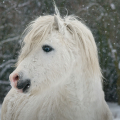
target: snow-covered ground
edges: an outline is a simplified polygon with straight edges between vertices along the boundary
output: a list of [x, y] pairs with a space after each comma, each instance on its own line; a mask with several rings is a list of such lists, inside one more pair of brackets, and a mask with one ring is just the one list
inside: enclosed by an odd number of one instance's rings
[[117, 103], [108, 103], [110, 109], [114, 117], [114, 120], [120, 120], [120, 105], [119, 107]]
[[[114, 117], [114, 120], [120, 120], [120, 106], [117, 105], [117, 103], [108, 103], [110, 109]], [[1, 116], [1, 104], [0, 106], [0, 116]], [[1, 118], [1, 117], [0, 117], [0, 118]]]
[[0, 105], [0, 120], [1, 120], [1, 103]]

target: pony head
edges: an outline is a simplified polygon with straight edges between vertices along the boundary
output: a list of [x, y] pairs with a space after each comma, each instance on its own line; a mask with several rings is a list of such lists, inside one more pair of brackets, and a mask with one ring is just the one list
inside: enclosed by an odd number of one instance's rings
[[82, 81], [82, 78], [93, 78], [93, 79], [97, 77], [101, 78], [101, 73], [99, 65], [96, 45], [93, 36], [91, 32], [86, 26], [85, 24], [84, 24], [74, 16], [66, 16], [63, 18], [61, 17], [57, 8], [56, 9], [56, 15], [53, 15], [41, 16], [31, 22], [24, 32], [24, 37], [23, 41], [24, 45], [22, 47], [18, 60], [16, 69], [11, 73], [10, 78], [11, 83], [12, 87], [22, 92], [28, 92], [32, 93], [36, 91], [41, 91], [53, 85], [57, 84], [61, 84], [69, 82], [70, 80], [74, 80], [77, 79], [78, 81]]

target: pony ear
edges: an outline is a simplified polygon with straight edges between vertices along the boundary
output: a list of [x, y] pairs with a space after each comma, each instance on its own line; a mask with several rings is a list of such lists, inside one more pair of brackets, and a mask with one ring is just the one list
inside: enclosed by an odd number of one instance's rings
[[56, 29], [61, 33], [64, 35], [65, 33], [65, 28], [64, 23], [60, 17], [61, 16], [55, 15], [54, 16], [54, 23], [55, 29]]
[[54, 25], [57, 30], [59, 30], [59, 28], [60, 28], [58, 19], [56, 15], [54, 15]]

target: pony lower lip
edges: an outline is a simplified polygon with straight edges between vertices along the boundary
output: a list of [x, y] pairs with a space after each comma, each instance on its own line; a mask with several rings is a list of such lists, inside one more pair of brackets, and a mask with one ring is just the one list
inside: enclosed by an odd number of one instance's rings
[[30, 84], [27, 84], [23, 89], [22, 88], [23, 92], [27, 92], [30, 87]]
[[23, 89], [20, 89], [16, 88], [18, 92], [23, 93], [27, 93], [30, 87], [30, 84], [26, 85]]
[[23, 93], [23, 90], [21, 89], [17, 89], [17, 92]]

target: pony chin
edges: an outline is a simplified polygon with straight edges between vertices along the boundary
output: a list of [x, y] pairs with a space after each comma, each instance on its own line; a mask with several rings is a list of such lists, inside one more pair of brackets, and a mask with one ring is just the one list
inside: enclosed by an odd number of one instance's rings
[[18, 94], [19, 92], [22, 93], [23, 93], [23, 90], [21, 89], [17, 89]]

